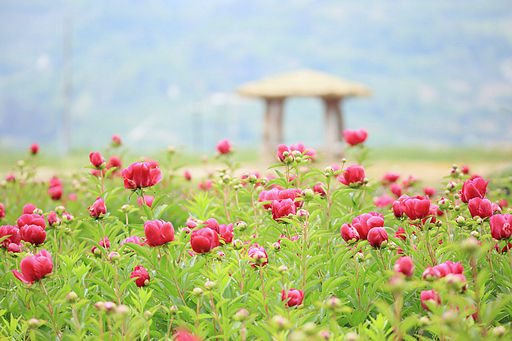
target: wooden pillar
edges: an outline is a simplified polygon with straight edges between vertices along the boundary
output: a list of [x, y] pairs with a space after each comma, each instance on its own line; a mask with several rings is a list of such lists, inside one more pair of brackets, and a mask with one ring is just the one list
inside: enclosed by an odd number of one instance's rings
[[282, 143], [283, 139], [283, 108], [284, 98], [265, 98], [266, 104], [266, 109], [264, 121], [263, 144], [263, 152], [268, 155], [273, 154], [276, 152], [278, 144]]
[[340, 106], [340, 98], [332, 97], [325, 97], [321, 99], [323, 99], [325, 106], [325, 137], [326, 135], [325, 147], [326, 155], [329, 157], [339, 157], [342, 152], [342, 132], [343, 126], [341, 113]]

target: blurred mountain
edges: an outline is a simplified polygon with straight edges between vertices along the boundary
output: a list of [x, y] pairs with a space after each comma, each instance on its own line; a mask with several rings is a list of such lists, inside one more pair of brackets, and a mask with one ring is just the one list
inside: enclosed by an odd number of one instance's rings
[[[72, 17], [73, 85], [72, 112], [72, 139], [74, 148], [103, 146], [113, 133], [121, 134], [129, 146], [144, 149], [183, 144], [198, 149], [212, 150], [218, 140], [227, 136], [240, 146], [255, 146], [259, 141], [264, 106], [260, 101], [240, 99], [233, 95], [235, 88], [245, 82], [301, 68], [312, 68], [368, 85], [375, 94], [370, 98], [347, 99], [344, 105], [346, 127], [369, 129], [371, 145], [430, 144], [473, 144], [509, 142], [512, 123], [512, 6], [509, 0], [448, 0], [440, 1], [384, 0], [207, 1], [127, 0], [23, 1], [0, 1], [0, 148], [25, 148], [34, 140], [55, 148], [62, 144], [63, 86], [63, 44], [66, 16]], [[288, 143], [302, 141], [317, 148], [323, 141], [323, 110], [321, 102], [313, 98], [295, 98], [288, 101], [285, 110], [285, 136]]]

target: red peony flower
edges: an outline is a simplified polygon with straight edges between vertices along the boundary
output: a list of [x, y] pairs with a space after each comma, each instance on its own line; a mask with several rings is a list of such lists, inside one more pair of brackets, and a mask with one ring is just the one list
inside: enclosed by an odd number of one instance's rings
[[483, 178], [476, 178], [473, 180], [469, 179], [464, 182], [460, 195], [462, 202], [468, 203], [470, 199], [475, 198], [479, 198], [483, 199], [485, 196], [487, 190], [487, 186], [490, 180], [485, 181]]
[[365, 129], [361, 128], [358, 130], [354, 130], [348, 129], [343, 132], [343, 135], [346, 141], [350, 146], [354, 146], [362, 143], [367, 139], [368, 133]]
[[422, 291], [420, 295], [421, 303], [421, 305], [423, 309], [428, 311], [430, 310], [426, 304], [424, 303], [427, 302], [433, 302], [438, 306], [441, 302], [441, 300], [439, 294], [434, 290], [430, 290], [428, 291]]
[[190, 242], [192, 248], [194, 252], [202, 254], [210, 251], [219, 245], [219, 235], [213, 230], [207, 227], [201, 229], [192, 231]]
[[38, 245], [42, 244], [46, 239], [46, 233], [44, 229], [38, 225], [25, 225], [19, 229], [20, 236], [22, 240], [31, 244]]
[[131, 164], [130, 166], [122, 171], [122, 176], [124, 180], [124, 184], [125, 188], [130, 189], [137, 189], [142, 188], [151, 187], [155, 185], [162, 180], [161, 171], [157, 168], [151, 169], [150, 163], [146, 162], [140, 163], [136, 162]]
[[264, 266], [269, 263], [268, 262], [268, 256], [264, 247], [253, 247], [248, 250], [248, 255], [252, 260], [253, 264], [250, 266], [254, 267], [259, 266]]
[[135, 283], [138, 287], [143, 287], [149, 284], [150, 278], [150, 277], [147, 271], [144, 267], [139, 265], [135, 267], [134, 271], [131, 272], [130, 278], [136, 278]]
[[498, 240], [511, 238], [512, 234], [512, 214], [507, 213], [505, 214], [499, 214], [495, 215], [490, 218], [490, 222], [491, 234], [494, 239]]
[[53, 263], [50, 254], [44, 249], [34, 256], [22, 258], [20, 265], [21, 273], [17, 270], [13, 270], [13, 273], [16, 278], [28, 284], [32, 284], [36, 281], [41, 279], [48, 274], [52, 272], [53, 267]]
[[356, 228], [355, 228], [351, 225], [347, 223], [346, 223], [341, 226], [340, 232], [342, 237], [345, 241], [349, 243], [353, 243], [357, 242], [360, 238], [359, 234]]
[[106, 213], [106, 207], [104, 201], [102, 197], [98, 197], [91, 207], [88, 207], [89, 213], [89, 215], [93, 218], [97, 219], [102, 218]]
[[0, 247], [4, 248], [8, 248], [8, 247], [10, 243], [19, 244], [21, 240], [20, 233], [19, 235], [19, 230], [17, 227], [9, 225], [5, 225], [0, 227], [0, 238], [7, 236], [9, 236], [1, 242], [0, 243]]
[[415, 266], [413, 262], [412, 258], [411, 258], [407, 256], [403, 256], [398, 259], [395, 264], [393, 268], [393, 271], [404, 274], [404, 275], [408, 277], [412, 277], [414, 274]]
[[493, 214], [493, 209], [492, 204], [488, 199], [484, 198], [482, 199], [478, 197], [477, 197], [470, 199], [468, 203], [468, 208], [472, 217], [474, 218], [478, 216], [479, 217], [483, 219], [490, 218]]
[[368, 234], [370, 230], [376, 227], [384, 227], [384, 222], [383, 213], [372, 212], [367, 213], [359, 215], [352, 220], [352, 225], [357, 231], [359, 235], [360, 239], [366, 240]]
[[345, 169], [342, 175], [338, 176], [338, 181], [348, 186], [353, 184], [356, 185], [360, 185], [363, 181], [365, 177], [365, 172], [363, 166], [354, 165], [350, 166]]
[[281, 218], [296, 214], [296, 207], [292, 199], [284, 199], [280, 200], [276, 200], [272, 201], [272, 215], [273, 219], [277, 221]]
[[293, 289], [286, 290], [282, 290], [281, 294], [282, 298], [282, 301], [285, 301], [287, 306], [290, 307], [296, 306], [302, 304], [304, 297], [304, 292], [301, 290], [294, 289]]
[[94, 152], [90, 154], [90, 161], [93, 166], [98, 169], [103, 168], [106, 166], [106, 162], [104, 158], [102, 157], [100, 152]]
[[232, 147], [230, 142], [227, 138], [222, 140], [217, 144], [217, 150], [218, 150], [220, 154], [227, 154], [232, 151]]
[[37, 154], [39, 149], [39, 145], [37, 143], [33, 143], [30, 147], [30, 151], [32, 155], [36, 155]]
[[165, 222], [162, 220], [157, 220], [153, 221], [149, 220], [144, 223], [144, 232], [146, 237], [146, 241], [149, 246], [153, 247], [162, 245], [172, 241], [174, 241], [174, 229], [173, 225], [169, 222]]
[[387, 245], [389, 237], [385, 229], [381, 227], [375, 227], [370, 230], [368, 234], [367, 239], [370, 245], [375, 248], [379, 248], [384, 247]]

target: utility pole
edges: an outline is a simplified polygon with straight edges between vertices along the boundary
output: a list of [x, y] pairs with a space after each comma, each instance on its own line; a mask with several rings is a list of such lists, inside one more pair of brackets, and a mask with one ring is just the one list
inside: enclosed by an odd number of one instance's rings
[[73, 91], [72, 76], [72, 40], [73, 32], [72, 15], [70, 11], [69, 11], [64, 14], [63, 33], [63, 92], [64, 96], [63, 101], [63, 129], [64, 145], [63, 143], [64, 154], [67, 155], [71, 149], [71, 122], [72, 100]]

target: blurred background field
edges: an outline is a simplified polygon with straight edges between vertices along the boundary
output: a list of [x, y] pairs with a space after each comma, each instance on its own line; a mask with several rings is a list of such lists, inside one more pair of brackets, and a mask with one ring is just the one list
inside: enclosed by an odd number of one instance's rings
[[[385, 149], [380, 155], [414, 158], [451, 157], [450, 147], [463, 147], [456, 152], [471, 156], [473, 148], [482, 149], [482, 160], [511, 143], [512, 117], [512, 6], [509, 0], [470, 1], [352, 0], [313, 0], [259, 1], [225, 0], [184, 2], [159, 0], [143, 1], [113, 0], [22, 1], [6, 0], [0, 3], [0, 138], [1, 164], [9, 164], [10, 151], [24, 151], [33, 142], [38, 142], [47, 154], [63, 155], [65, 150], [63, 113], [68, 112], [71, 158], [80, 150], [100, 149], [111, 134], [120, 134], [131, 149], [144, 154], [156, 153], [170, 144], [187, 146], [189, 152], [200, 155], [211, 152], [220, 139], [227, 137], [240, 149], [257, 149], [261, 139], [264, 104], [261, 100], [243, 98], [236, 95], [236, 88], [247, 82], [303, 68], [314, 69], [366, 85], [372, 90], [372, 97], [347, 100], [344, 104], [346, 128], [365, 127], [369, 132], [368, 146]], [[324, 120], [322, 102], [315, 98], [291, 98], [285, 102], [284, 143], [301, 141], [311, 148], [322, 148]], [[422, 151], [437, 146], [441, 151]]]
[[[366, 168], [367, 176], [372, 180], [379, 180], [385, 172], [390, 171], [401, 173], [403, 179], [410, 175], [416, 176], [424, 185], [438, 186], [449, 173], [453, 164], [469, 166], [472, 173], [479, 174], [487, 178], [503, 173], [512, 175], [512, 148], [490, 148], [486, 149], [470, 147], [422, 148], [387, 147], [372, 149], [369, 155], [369, 163]], [[166, 149], [145, 154], [125, 149], [124, 158], [124, 166], [147, 157], [159, 161], [165, 174], [170, 175], [182, 176], [185, 169], [190, 170], [195, 181], [207, 177], [209, 173], [222, 168], [220, 163], [216, 159], [213, 152], [204, 154], [195, 153], [179, 147], [170, 159]], [[42, 150], [38, 156], [39, 162], [37, 177], [47, 179], [54, 174], [63, 175], [69, 175], [75, 172], [84, 173], [91, 170], [83, 168], [89, 165], [89, 151], [84, 149], [73, 153], [66, 157], [59, 157]], [[233, 157], [239, 165], [236, 175], [241, 175], [247, 172], [258, 172], [262, 175], [275, 175], [273, 170], [267, 168], [278, 160], [261, 157], [257, 149], [251, 150], [236, 150]], [[0, 178], [5, 179], [6, 174], [17, 171], [17, 161], [28, 157], [28, 153], [11, 152], [2, 154], [2, 162], [0, 166]], [[319, 162], [312, 166], [321, 169], [334, 163], [320, 158]], [[205, 156], [209, 159], [206, 163], [201, 160]], [[171, 172], [169, 168], [179, 168]], [[349, 164], [353, 163], [349, 156]], [[167, 166], [169, 159], [171, 167]], [[105, 155], [104, 150], [98, 149]]]

